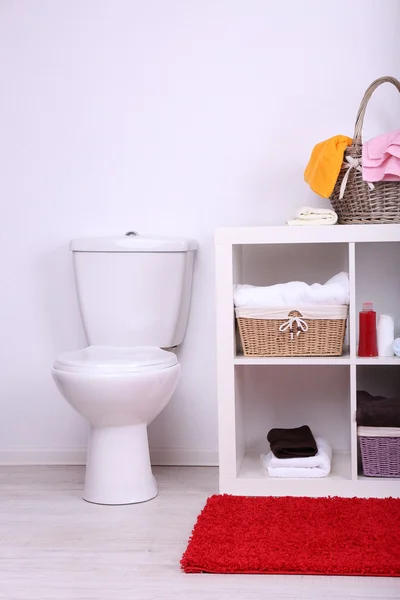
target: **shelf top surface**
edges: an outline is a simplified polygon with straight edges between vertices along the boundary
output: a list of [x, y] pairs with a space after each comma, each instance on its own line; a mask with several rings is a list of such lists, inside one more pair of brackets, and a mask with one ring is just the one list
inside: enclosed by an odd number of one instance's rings
[[386, 224], [382, 225], [340, 225], [308, 226], [292, 226], [238, 227], [221, 227], [215, 230], [215, 243], [232, 245], [251, 244], [277, 244], [300, 243], [338, 243], [361, 242], [400, 242], [400, 225]]
[[234, 364], [239, 366], [258, 365], [299, 365], [303, 366], [324, 365], [348, 365], [371, 366], [377, 365], [386, 366], [400, 366], [400, 358], [395, 356], [391, 357], [376, 357], [370, 358], [350, 357], [349, 353], [345, 353], [341, 356], [325, 356], [320, 357], [316, 356], [302, 357], [247, 357], [242, 355], [238, 355], [233, 358]]

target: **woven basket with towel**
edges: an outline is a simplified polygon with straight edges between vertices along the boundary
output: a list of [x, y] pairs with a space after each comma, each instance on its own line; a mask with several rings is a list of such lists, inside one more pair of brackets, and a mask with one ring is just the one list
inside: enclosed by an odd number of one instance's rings
[[383, 77], [376, 80], [369, 86], [364, 95], [357, 114], [352, 145], [348, 146], [344, 153], [344, 160], [337, 181], [330, 199], [333, 209], [337, 214], [339, 224], [387, 224], [400, 223], [400, 181], [379, 181], [375, 183], [369, 183], [363, 179], [362, 168], [362, 155], [363, 151], [362, 138], [362, 131], [365, 112], [369, 101], [374, 91], [383, 83], [392, 83], [400, 93], [400, 83], [395, 77]]
[[344, 305], [334, 306], [309, 306], [298, 310], [278, 309], [266, 309], [236, 308], [236, 317], [244, 356], [262, 357], [267, 356], [283, 357], [298, 356], [341, 356], [343, 352], [343, 345], [345, 336], [348, 307]]
[[334, 276], [324, 284], [308, 284], [304, 282], [292, 282], [263, 287], [246, 285], [234, 285], [234, 301], [237, 324], [244, 356], [273, 356], [277, 357], [292, 356], [342, 356], [347, 321], [349, 298], [349, 279], [347, 273], [342, 272]]

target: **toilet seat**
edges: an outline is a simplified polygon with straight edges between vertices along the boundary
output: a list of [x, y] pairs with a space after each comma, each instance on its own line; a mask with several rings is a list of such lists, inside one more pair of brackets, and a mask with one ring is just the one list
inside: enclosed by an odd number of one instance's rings
[[168, 368], [178, 363], [177, 357], [174, 353], [151, 346], [125, 347], [101, 346], [89, 346], [80, 350], [65, 353], [58, 357], [53, 366], [55, 370], [77, 373], [96, 373], [107, 374], [128, 373], [150, 371], [155, 371]]

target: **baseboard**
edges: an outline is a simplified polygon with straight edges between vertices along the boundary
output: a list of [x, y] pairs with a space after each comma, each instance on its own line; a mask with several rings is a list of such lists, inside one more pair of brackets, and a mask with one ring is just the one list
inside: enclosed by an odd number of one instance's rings
[[180, 448], [154, 448], [150, 450], [151, 458], [152, 465], [163, 466], [218, 466], [218, 452], [211, 450], [203, 450]]
[[[86, 448], [54, 449], [28, 448], [24, 449], [0, 449], [0, 466], [47, 465], [84, 465], [86, 461]], [[180, 448], [153, 448], [151, 451], [151, 460], [153, 465], [162, 466], [218, 466], [218, 452], [211, 450], [203, 450]]]
[[19, 448], [7, 450], [5, 449], [0, 449], [0, 466], [47, 465], [84, 465], [86, 461], [86, 448], [45, 449], [39, 448]]

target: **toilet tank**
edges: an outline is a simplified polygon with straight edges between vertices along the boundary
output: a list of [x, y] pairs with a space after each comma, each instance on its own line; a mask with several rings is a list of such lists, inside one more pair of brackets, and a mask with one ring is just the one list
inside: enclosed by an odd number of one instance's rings
[[194, 255], [196, 244], [193, 240], [142, 235], [132, 232], [122, 236], [80, 239], [72, 241], [70, 245], [72, 252], [77, 292], [84, 329], [89, 345], [137, 346], [146, 345], [168, 348], [181, 344], [185, 334], [190, 304]]

